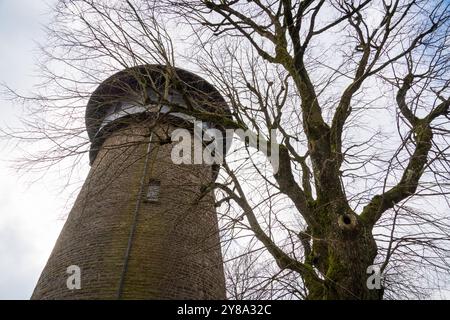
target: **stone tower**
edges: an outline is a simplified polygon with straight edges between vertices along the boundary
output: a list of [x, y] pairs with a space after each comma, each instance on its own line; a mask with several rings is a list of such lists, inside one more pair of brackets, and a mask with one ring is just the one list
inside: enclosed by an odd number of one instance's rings
[[[216, 116], [230, 117], [230, 112], [220, 94], [205, 80], [185, 70], [157, 65], [146, 65], [126, 69], [110, 77], [99, 86], [92, 95], [86, 108], [86, 126], [91, 144], [90, 153], [91, 169], [71, 211], [32, 295], [31, 299], [225, 299], [225, 285], [214, 196], [207, 186], [217, 178], [218, 169], [217, 165], [197, 164], [175, 164], [170, 156], [175, 143], [170, 140], [170, 134], [177, 128], [191, 129], [193, 141], [199, 138], [193, 134], [193, 122], [192, 111], [206, 111]], [[224, 132], [224, 128], [212, 122], [203, 122], [203, 128], [215, 128]], [[74, 286], [78, 270], [80, 275], [80, 289]]]

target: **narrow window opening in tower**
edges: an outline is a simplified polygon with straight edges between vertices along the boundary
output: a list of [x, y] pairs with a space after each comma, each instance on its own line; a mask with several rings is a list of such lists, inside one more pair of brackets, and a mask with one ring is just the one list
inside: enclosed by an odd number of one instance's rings
[[146, 202], [150, 202], [154, 203], [159, 201], [160, 187], [160, 182], [159, 180], [151, 179], [149, 182], [146, 197]]

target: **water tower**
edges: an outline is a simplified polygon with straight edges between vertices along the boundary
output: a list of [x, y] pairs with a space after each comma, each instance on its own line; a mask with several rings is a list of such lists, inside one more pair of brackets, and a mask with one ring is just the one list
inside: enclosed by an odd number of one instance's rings
[[[91, 169], [71, 211], [32, 295], [32, 299], [225, 299], [225, 284], [214, 195], [207, 186], [217, 178], [218, 166], [203, 164], [175, 164], [170, 157], [175, 142], [170, 140], [171, 132], [178, 128], [194, 129], [192, 114], [198, 111], [229, 118], [230, 112], [221, 96], [213, 86], [197, 75], [181, 69], [159, 65], [146, 65], [127, 69], [115, 74], [103, 82], [92, 95], [86, 108], [86, 126], [91, 145], [90, 150]], [[80, 271], [80, 290], [71, 286], [69, 277], [77, 275], [76, 268]], [[214, 128], [224, 131], [223, 127], [213, 122], [203, 122], [203, 129]], [[200, 138], [192, 134], [194, 140]]]

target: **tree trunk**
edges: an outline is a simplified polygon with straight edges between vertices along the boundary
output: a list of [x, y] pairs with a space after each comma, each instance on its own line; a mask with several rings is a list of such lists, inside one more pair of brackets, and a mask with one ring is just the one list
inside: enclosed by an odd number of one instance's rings
[[323, 285], [309, 288], [309, 294], [308, 299], [341, 300], [367, 300], [382, 299], [383, 291], [381, 287], [375, 288], [368, 286], [368, 278], [372, 275], [367, 273], [368, 266], [373, 265], [375, 257], [377, 253], [377, 247], [375, 241], [369, 228], [365, 227], [354, 212], [341, 215], [333, 214], [325, 214], [325, 221], [318, 227], [312, 229], [312, 234], [313, 242], [312, 251], [308, 259], [311, 264], [318, 269], [323, 276], [324, 280]]

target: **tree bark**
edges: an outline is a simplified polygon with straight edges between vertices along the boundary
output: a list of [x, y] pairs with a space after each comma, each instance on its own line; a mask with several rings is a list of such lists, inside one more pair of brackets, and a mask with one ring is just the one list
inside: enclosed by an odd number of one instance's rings
[[342, 213], [327, 211], [333, 208], [321, 208], [322, 223], [321, 227], [312, 228], [312, 250], [308, 259], [313, 266], [318, 269], [325, 279], [322, 285], [308, 288], [309, 292], [308, 299], [343, 300], [367, 300], [382, 299], [383, 295], [382, 288], [376, 289], [370, 289], [367, 285], [367, 280], [370, 275], [367, 272], [367, 268], [374, 264], [374, 260], [377, 253], [377, 247], [370, 228], [367, 228], [354, 212]]

